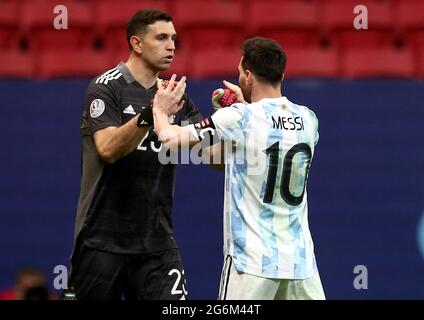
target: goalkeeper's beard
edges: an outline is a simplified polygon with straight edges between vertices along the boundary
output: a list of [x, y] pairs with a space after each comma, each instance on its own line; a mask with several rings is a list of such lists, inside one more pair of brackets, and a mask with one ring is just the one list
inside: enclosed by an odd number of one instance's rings
[[162, 63], [161, 65], [160, 61], [154, 62], [145, 59], [144, 60], [140, 54], [140, 59], [142, 62], [144, 64], [151, 70], [155, 73], [160, 74], [158, 73], [163, 72], [167, 70], [171, 67], [172, 63], [172, 62], [168, 64], [169, 63]]

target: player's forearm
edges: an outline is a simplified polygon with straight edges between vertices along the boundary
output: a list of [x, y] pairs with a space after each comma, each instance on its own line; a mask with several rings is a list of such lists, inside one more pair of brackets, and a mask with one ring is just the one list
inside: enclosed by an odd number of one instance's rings
[[167, 113], [162, 110], [158, 108], [154, 108], [153, 111], [154, 125], [155, 131], [158, 136], [159, 140], [163, 143], [166, 149], [176, 149], [181, 146], [191, 146], [198, 142], [198, 141], [191, 132], [190, 126], [182, 127], [175, 125], [170, 125], [168, 121], [168, 117]]
[[180, 127], [176, 126], [170, 125], [168, 121], [168, 115], [161, 110], [154, 108], [153, 113], [154, 125], [155, 131], [160, 141], [164, 144], [166, 149], [177, 146], [179, 145], [178, 141], [179, 141], [178, 137], [180, 133]]
[[121, 127], [110, 128], [108, 132], [102, 136], [97, 138], [96, 141], [97, 150], [104, 161], [111, 164], [135, 150], [143, 137], [147, 134], [149, 127], [137, 127], [137, 117], [134, 118]]

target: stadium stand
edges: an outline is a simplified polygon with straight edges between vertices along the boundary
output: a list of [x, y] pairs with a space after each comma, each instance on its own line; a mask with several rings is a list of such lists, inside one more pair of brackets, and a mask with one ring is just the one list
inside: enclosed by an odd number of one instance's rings
[[107, 51], [119, 51], [123, 49], [128, 49], [128, 46], [126, 38], [126, 25], [129, 19], [134, 13], [143, 8], [152, 8], [167, 11], [168, 9], [167, 2], [158, 0], [144, 0], [140, 1], [132, 0], [122, 0], [118, 1], [108, 0], [97, 0], [93, 3], [96, 17], [94, 24], [97, 38], [100, 42], [101, 46], [104, 46]]
[[275, 39], [283, 45], [312, 45], [318, 43], [319, 37], [319, 33], [315, 32], [318, 26], [317, 6], [315, 2], [299, 0], [282, 1], [274, 0], [268, 1], [252, 0], [248, 7], [247, 22], [247, 31], [250, 36], [256, 36], [258, 35]]
[[18, 38], [18, 34], [16, 31], [18, 27], [18, 18], [17, 3], [14, 1], [0, 1], [0, 48], [5, 49], [9, 48], [17, 44], [13, 41]]
[[342, 65], [342, 75], [347, 78], [379, 77], [404, 78], [414, 77], [414, 58], [412, 50], [406, 48], [402, 49], [388, 47], [386, 48], [367, 48], [353, 49], [346, 51], [346, 55]]
[[334, 48], [323, 48], [319, 46], [300, 47], [296, 46], [289, 46], [285, 50], [288, 57], [288, 61], [285, 73], [285, 77], [289, 78], [306, 77], [336, 78], [340, 76], [339, 63], [337, 52]]
[[53, 13], [54, 8], [58, 5], [57, 1], [49, 0], [42, 1], [37, 0], [35, 1], [25, 1], [21, 6], [21, 15], [20, 28], [25, 35], [30, 49], [38, 51], [38, 55], [42, 55], [47, 50], [55, 50], [59, 48], [78, 51], [79, 49], [88, 47], [92, 45], [93, 36], [90, 32], [92, 28], [93, 14], [89, 3], [81, 1], [61, 1], [60, 4], [66, 8], [69, 16], [67, 29], [54, 29], [54, 18], [58, 15]]
[[424, 29], [424, 2], [420, 0], [395, 0], [393, 7], [393, 19], [392, 24], [394, 27], [404, 31], [420, 29]]
[[192, 59], [192, 76], [196, 78], [223, 77], [230, 75], [238, 75], [237, 67], [240, 60], [240, 49], [236, 47], [234, 48], [219, 47], [209, 50], [204, 50], [196, 52]]
[[[421, 67], [424, 42], [424, 2], [419, 0], [365, 0], [360, 3], [368, 8], [368, 30], [353, 29], [354, 9], [358, 4], [356, 0], [245, 0], [211, 0], [207, 1], [187, 0], [172, 1], [168, 0], [65, 0], [60, 3], [67, 7], [69, 18], [69, 30], [55, 30], [52, 26], [55, 15], [52, 10], [57, 3], [52, 0], [1, 0], [0, 5], [0, 77], [29, 78], [34, 77], [91, 76], [98, 70], [103, 70], [127, 58], [128, 52], [125, 30], [127, 20], [136, 11], [143, 8], [156, 8], [170, 12], [174, 19], [177, 32], [177, 52], [174, 65], [166, 75], [173, 71], [196, 77], [212, 77], [236, 74], [232, 64], [243, 40], [248, 37], [259, 36], [271, 37], [280, 42], [288, 54], [289, 64], [286, 77], [378, 77], [382, 76], [397, 77], [411, 77], [422, 75]], [[96, 66], [84, 66], [86, 58], [97, 59]], [[395, 66], [390, 65], [390, 57], [400, 57], [400, 62]], [[67, 65], [61, 63], [61, 55], [70, 59]], [[79, 59], [82, 66], [77, 67]]]
[[239, 46], [244, 34], [243, 25], [242, 2], [238, 1], [214, 0], [208, 1], [186, 0], [181, 0], [175, 7], [173, 15], [178, 34], [180, 47], [190, 48], [195, 51], [210, 50], [208, 49], [218, 47]]
[[390, 30], [392, 14], [391, 9], [390, 2], [386, 0], [378, 1], [379, 0], [360, 2], [366, 6], [368, 11], [368, 30], [358, 30], [353, 28], [353, 23], [355, 15], [352, 10], [359, 4], [358, 1], [352, 0], [341, 1], [327, 0], [319, 8], [319, 15], [320, 25], [323, 33], [331, 39], [331, 42], [342, 50], [349, 50], [350, 48], [367, 47], [372, 47], [390, 45], [393, 41]]
[[32, 54], [22, 52], [21, 50], [15, 49], [10, 49], [5, 51], [2, 50], [0, 53], [0, 77], [5, 78], [31, 78], [35, 76], [35, 61], [36, 57]]

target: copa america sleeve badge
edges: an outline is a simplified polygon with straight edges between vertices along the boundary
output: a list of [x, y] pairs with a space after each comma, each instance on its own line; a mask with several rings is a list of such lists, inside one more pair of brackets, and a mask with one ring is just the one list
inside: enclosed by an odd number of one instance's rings
[[105, 104], [103, 100], [99, 99], [94, 99], [96, 100], [93, 100], [90, 106], [90, 114], [91, 118], [96, 118], [103, 114], [103, 113], [105, 109]]

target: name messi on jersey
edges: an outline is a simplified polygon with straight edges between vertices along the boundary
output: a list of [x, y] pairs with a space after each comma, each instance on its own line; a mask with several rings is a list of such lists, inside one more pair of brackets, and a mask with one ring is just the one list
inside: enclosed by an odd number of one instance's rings
[[299, 116], [300, 117], [284, 117], [278, 116], [277, 119], [273, 116], [272, 115], [273, 129], [295, 130], [299, 131], [304, 129], [304, 125], [303, 118]]

